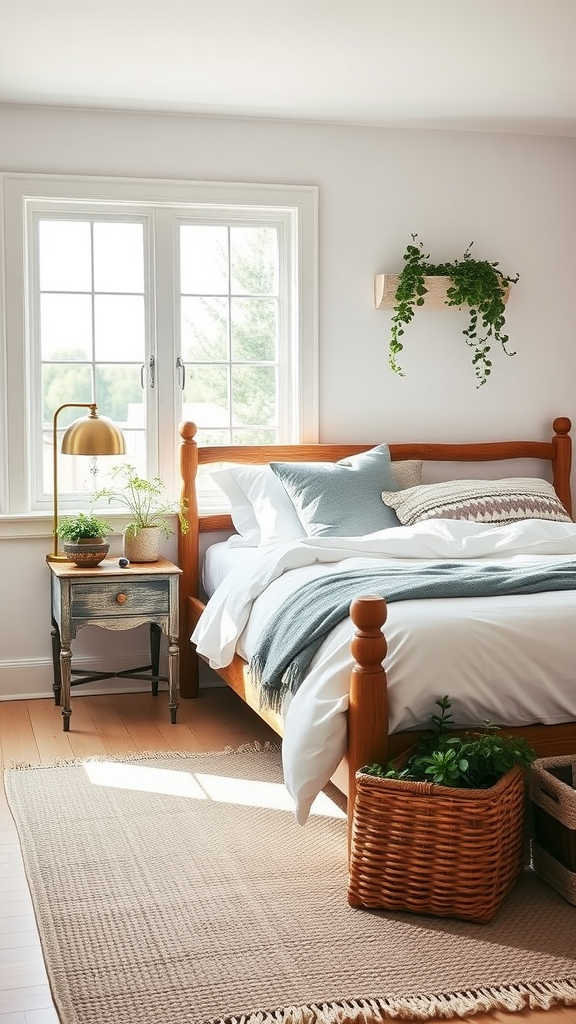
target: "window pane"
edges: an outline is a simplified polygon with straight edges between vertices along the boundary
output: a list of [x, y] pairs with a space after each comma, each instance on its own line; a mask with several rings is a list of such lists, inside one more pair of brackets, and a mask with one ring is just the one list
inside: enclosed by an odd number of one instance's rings
[[92, 303], [90, 295], [72, 294], [42, 294], [41, 299], [41, 354], [43, 360], [68, 359], [90, 359], [92, 354]]
[[[60, 499], [65, 495], [76, 493], [80, 495], [82, 502], [87, 504], [91, 493], [99, 487], [106, 485], [107, 480], [103, 473], [109, 473], [113, 463], [113, 457], [109, 456], [92, 457], [77, 455], [63, 455], [59, 450], [58, 459], [58, 490]], [[43, 476], [45, 490], [47, 494], [53, 495], [53, 459], [52, 432], [46, 431], [43, 436]], [[60, 447], [64, 431], [58, 430], [58, 449]], [[74, 419], [83, 415], [82, 410], [71, 410], [77, 414], [70, 418]], [[62, 414], [62, 419], [68, 411]]]
[[95, 300], [95, 356], [98, 361], [133, 360], [142, 363], [145, 358], [145, 313], [143, 296], [134, 296], [96, 295]]
[[180, 233], [180, 282], [181, 292], [185, 294], [197, 294], [220, 295], [228, 293], [228, 228], [219, 226], [195, 225], [182, 225]]
[[234, 429], [232, 432], [231, 443], [242, 445], [268, 445], [278, 443], [278, 430], [254, 429], [249, 430], [241, 429]]
[[276, 424], [276, 372], [274, 367], [242, 366], [232, 367], [232, 421], [234, 426], [250, 425], [257, 426], [262, 425], [271, 426]]
[[228, 372], [228, 366], [194, 366], [188, 369], [184, 397], [184, 409], [193, 409], [193, 414], [189, 417], [200, 426], [208, 428], [220, 427], [229, 425]]
[[40, 286], [41, 290], [69, 291], [91, 291], [91, 241], [90, 226], [89, 222], [45, 220], [39, 222], [39, 256]]
[[114, 365], [96, 365], [96, 396], [100, 413], [113, 419], [122, 430], [128, 427], [142, 431], [146, 430], [145, 411], [145, 393], [142, 389], [140, 381], [140, 366]]
[[231, 329], [232, 359], [238, 361], [274, 361], [277, 356], [277, 302], [273, 299], [231, 299], [232, 324]]
[[143, 224], [96, 222], [94, 226], [94, 287], [97, 292], [144, 292], [144, 282]]
[[278, 236], [276, 228], [260, 227], [232, 227], [230, 232], [231, 264], [231, 290], [233, 294], [263, 294], [272, 295], [278, 292]]
[[[89, 403], [93, 401], [92, 373], [90, 365], [80, 364], [45, 364], [42, 369], [42, 403], [44, 424], [47, 428], [52, 422], [55, 411], [62, 405], [69, 403]], [[66, 428], [73, 420], [87, 414], [87, 410], [72, 408], [63, 410], [58, 419], [58, 427]]]
[[190, 361], [220, 361], [228, 359], [228, 303], [226, 299], [184, 297], [181, 302], [181, 338], [183, 358]]

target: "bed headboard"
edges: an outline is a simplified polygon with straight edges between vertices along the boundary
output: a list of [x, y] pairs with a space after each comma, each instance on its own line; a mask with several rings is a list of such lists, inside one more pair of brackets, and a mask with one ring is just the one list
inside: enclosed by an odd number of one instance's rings
[[[199, 538], [201, 533], [231, 531], [233, 526], [230, 514], [199, 514], [196, 487], [197, 467], [214, 463], [265, 464], [272, 461], [291, 462], [333, 462], [370, 449], [380, 443], [348, 445], [344, 444], [311, 444], [255, 446], [200, 446], [196, 444], [197, 425], [186, 420], [179, 425], [181, 494], [188, 501], [190, 529], [184, 536], [179, 530], [178, 554], [181, 570], [180, 646], [182, 667], [182, 696], [195, 696], [186, 689], [186, 661], [190, 650], [187, 608], [188, 601], [199, 597]], [[558, 497], [571, 516], [572, 510], [570, 480], [572, 459], [571, 422], [568, 417], [557, 417], [552, 424], [554, 433], [550, 441], [501, 441], [461, 443], [389, 443], [391, 460], [423, 460], [427, 462], [483, 462], [522, 459], [542, 460], [550, 465], [552, 482]]]

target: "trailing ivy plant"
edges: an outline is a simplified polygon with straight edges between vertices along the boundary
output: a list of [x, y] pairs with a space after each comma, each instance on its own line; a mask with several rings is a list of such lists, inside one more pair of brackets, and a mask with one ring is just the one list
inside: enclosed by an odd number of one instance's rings
[[507, 286], [519, 281], [519, 273], [512, 277], [498, 270], [498, 263], [472, 258], [471, 242], [460, 260], [449, 263], [433, 264], [429, 262], [429, 254], [424, 252], [422, 242], [416, 242], [418, 236], [414, 234], [404, 254], [404, 267], [400, 274], [396, 293], [389, 348], [389, 365], [400, 377], [404, 375], [397, 358], [403, 347], [402, 338], [405, 328], [413, 319], [415, 307], [423, 305], [426, 292], [425, 276], [448, 276], [452, 282], [447, 291], [446, 304], [450, 306], [469, 305], [469, 324], [463, 331], [467, 344], [473, 348], [472, 362], [479, 387], [486, 383], [493, 367], [489, 356], [492, 342], [500, 343], [505, 353], [510, 356], [517, 354], [507, 349], [508, 335], [503, 332], [505, 324], [505, 300]]
[[362, 769], [365, 773], [385, 778], [426, 781], [449, 787], [482, 789], [491, 787], [515, 765], [526, 767], [535, 759], [535, 753], [523, 738], [501, 734], [499, 726], [486, 719], [478, 731], [455, 735], [450, 699], [447, 695], [435, 702], [441, 713], [431, 715], [432, 731], [419, 742], [404, 767], [398, 768], [391, 761], [385, 766], [373, 764]]

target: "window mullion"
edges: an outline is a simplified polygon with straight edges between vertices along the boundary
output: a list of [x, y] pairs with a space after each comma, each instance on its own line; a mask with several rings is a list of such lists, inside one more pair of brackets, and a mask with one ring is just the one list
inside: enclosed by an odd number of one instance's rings
[[178, 250], [179, 220], [178, 211], [162, 208], [155, 211], [154, 228], [153, 264], [155, 285], [155, 320], [154, 341], [157, 366], [155, 405], [163, 411], [154, 434], [158, 437], [157, 464], [162, 467], [162, 477], [170, 493], [176, 493], [178, 488], [178, 456], [174, 425], [181, 420], [182, 398], [177, 379], [176, 360], [180, 353], [178, 262]]

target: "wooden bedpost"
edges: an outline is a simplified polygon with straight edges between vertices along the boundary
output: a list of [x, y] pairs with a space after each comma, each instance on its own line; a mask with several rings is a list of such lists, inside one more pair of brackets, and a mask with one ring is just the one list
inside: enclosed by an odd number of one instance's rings
[[387, 651], [387, 644], [382, 629], [387, 617], [386, 599], [377, 596], [363, 595], [354, 599], [349, 612], [356, 631], [350, 644], [354, 663], [351, 675], [348, 718], [348, 836], [350, 849], [356, 783], [355, 774], [358, 769], [369, 763], [376, 762], [385, 763], [387, 759], [388, 731], [388, 703], [386, 674], [382, 664]]
[[198, 657], [190, 641], [191, 629], [188, 612], [188, 598], [198, 596], [199, 566], [199, 531], [198, 508], [196, 493], [196, 477], [198, 465], [197, 445], [195, 439], [197, 428], [195, 424], [189, 421], [184, 421], [178, 426], [181, 440], [180, 453], [181, 497], [187, 499], [189, 528], [185, 535], [178, 528], [178, 551], [179, 565], [182, 570], [180, 581], [180, 627], [179, 636], [180, 658], [180, 693], [183, 698], [193, 698], [199, 695], [199, 670]]
[[555, 432], [553, 443], [555, 450], [555, 456], [552, 461], [553, 475], [553, 483], [559, 498], [568, 512], [572, 517], [572, 501], [570, 483], [570, 478], [572, 454], [572, 441], [569, 435], [571, 428], [571, 420], [566, 417], [557, 417], [553, 422], [553, 428]]

